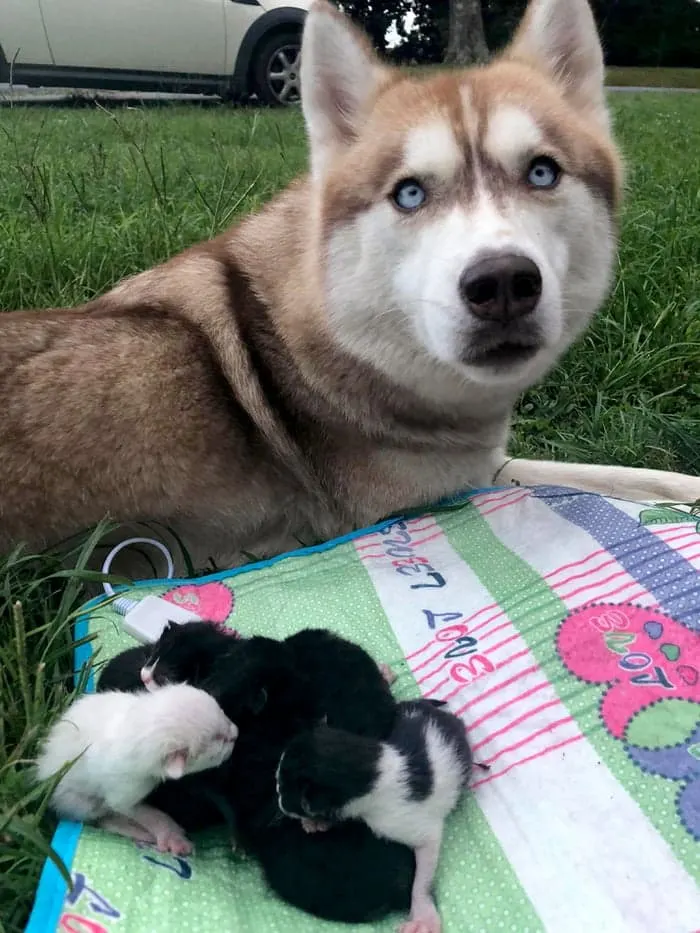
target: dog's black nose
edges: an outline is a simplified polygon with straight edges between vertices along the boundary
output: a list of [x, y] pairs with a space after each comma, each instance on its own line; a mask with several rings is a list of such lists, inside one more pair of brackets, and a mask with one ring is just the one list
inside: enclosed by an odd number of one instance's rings
[[487, 256], [463, 271], [459, 284], [460, 293], [470, 311], [481, 320], [506, 323], [531, 313], [537, 305], [542, 291], [542, 278], [538, 266], [526, 256], [514, 254]]

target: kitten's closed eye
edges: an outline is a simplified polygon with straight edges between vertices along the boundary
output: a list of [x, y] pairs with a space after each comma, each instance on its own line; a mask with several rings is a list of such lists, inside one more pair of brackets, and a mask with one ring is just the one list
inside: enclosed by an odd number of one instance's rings
[[305, 814], [310, 815], [311, 811], [309, 800], [309, 793], [311, 790], [311, 786], [310, 782], [304, 779], [297, 780], [289, 779], [286, 782], [283, 778], [280, 782], [280, 790], [285, 804], [291, 812], [301, 815]]

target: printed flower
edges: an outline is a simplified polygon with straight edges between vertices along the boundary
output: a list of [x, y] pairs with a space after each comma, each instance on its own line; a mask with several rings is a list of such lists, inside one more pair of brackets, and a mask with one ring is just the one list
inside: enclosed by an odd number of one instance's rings
[[601, 717], [610, 734], [623, 740], [626, 728], [633, 716], [645, 707], [662, 699], [673, 698], [700, 702], [700, 670], [697, 633], [690, 631], [678, 622], [656, 609], [628, 604], [590, 604], [571, 613], [561, 624], [557, 633], [556, 644], [560, 659], [570, 672], [586, 683], [608, 685], [599, 703]]
[[199, 584], [186, 584], [178, 586], [163, 594], [163, 599], [195, 613], [205, 620], [215, 623], [225, 631], [233, 633], [232, 629], [223, 629], [224, 624], [228, 622], [235, 605], [234, 592], [222, 582], [210, 582]]
[[657, 507], [642, 510], [639, 517], [640, 523], [644, 525], [688, 523], [696, 523], [696, 530], [700, 535], [700, 522], [698, 515], [670, 507]]
[[637, 714], [630, 723], [626, 733], [627, 743], [625, 747], [631, 760], [647, 773], [658, 775], [664, 778], [681, 783], [676, 799], [676, 808], [680, 821], [690, 835], [700, 842], [700, 704], [688, 701], [667, 699], [656, 703]]

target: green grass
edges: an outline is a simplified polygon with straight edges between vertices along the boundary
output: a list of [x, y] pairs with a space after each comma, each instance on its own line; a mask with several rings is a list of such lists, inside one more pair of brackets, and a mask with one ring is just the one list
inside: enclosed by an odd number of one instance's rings
[[700, 113], [695, 96], [647, 93], [613, 97], [615, 124], [628, 163], [627, 200], [623, 216], [617, 278], [612, 295], [591, 329], [543, 384], [530, 391], [520, 404], [513, 451], [522, 455], [614, 463], [697, 473], [700, 462], [700, 268], [698, 246], [700, 239], [700, 163], [693, 154], [700, 141]]
[[[225, 107], [102, 110], [19, 108], [0, 110], [0, 309], [75, 304], [104, 290], [125, 275], [144, 269], [201, 238], [208, 237], [261, 204], [303, 168], [306, 152], [299, 113], [235, 112]], [[512, 448], [516, 454], [695, 471], [700, 460], [700, 262], [700, 109], [693, 95], [652, 94], [616, 96], [613, 100], [617, 129], [629, 163], [629, 195], [624, 217], [617, 283], [612, 296], [593, 327], [549, 378], [526, 395], [519, 408]], [[33, 754], [37, 736], [70, 696], [66, 678], [71, 669], [71, 622], [85, 595], [83, 574], [66, 580], [55, 557], [14, 555], [0, 561], [0, 933], [22, 929], [52, 825], [45, 811], [45, 795], [31, 796], [23, 762]], [[91, 541], [78, 564], [83, 566]], [[12, 607], [21, 600], [22, 614]]]
[[[606, 70], [606, 85], [614, 87], [633, 87], [656, 88], [687, 89], [700, 90], [700, 68], [642, 67], [624, 67], [608, 66]], [[446, 66], [442, 64], [407, 66], [408, 71], [419, 76], [427, 70], [443, 70]]]
[[[0, 559], [0, 932], [21, 931], [44, 858], [51, 855], [49, 843], [54, 821], [46, 809], [47, 797], [54, 782], [45, 787], [32, 786], [28, 766], [36, 750], [37, 741], [56, 713], [63, 709], [77, 689], [83, 690], [88, 671], [83, 672], [76, 686], [71, 676], [73, 651], [80, 642], [74, 639], [72, 625], [86, 597], [86, 585], [106, 578], [84, 569], [95, 544], [105, 530], [103, 525], [67, 555], [68, 570], [55, 553], [29, 554], [20, 549]], [[66, 867], [57, 862], [64, 874]]]
[[667, 68], [607, 67], [606, 72], [606, 83], [611, 86], [618, 86], [655, 87], [700, 89], [700, 68]]

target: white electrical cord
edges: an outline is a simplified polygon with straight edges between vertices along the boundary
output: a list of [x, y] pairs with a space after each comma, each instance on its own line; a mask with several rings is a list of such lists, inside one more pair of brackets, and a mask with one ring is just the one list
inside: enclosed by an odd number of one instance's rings
[[[114, 559], [118, 553], [127, 547], [136, 544], [150, 545], [157, 549], [165, 556], [167, 569], [165, 579], [172, 579], [174, 575], [174, 562], [171, 553], [165, 544], [158, 540], [142, 537], [131, 537], [114, 546], [105, 559], [102, 568], [102, 574], [108, 574]], [[128, 599], [124, 597], [117, 597], [112, 604], [112, 608], [121, 615], [125, 615], [138, 605], [138, 601]], [[104, 582], [103, 587], [107, 596], [112, 597], [116, 595], [111, 584]]]
[[[199, 615], [162, 597], [148, 595], [137, 600], [126, 597], [116, 597], [111, 604], [111, 608], [123, 617], [122, 626], [127, 633], [144, 644], [156, 642], [167, 625], [172, 623], [181, 624], [203, 620]], [[114, 559], [121, 550], [131, 545], [138, 544], [149, 545], [160, 551], [166, 559], [166, 579], [171, 580], [174, 576], [174, 562], [170, 550], [159, 540], [142, 537], [134, 537], [123, 541], [111, 549], [103, 564], [102, 573], [108, 574]], [[115, 597], [114, 589], [108, 582], [103, 582], [104, 591], [108, 597]]]

